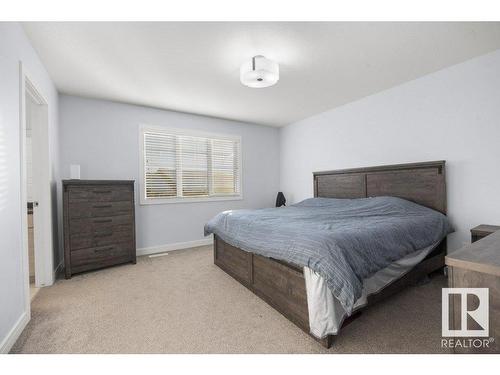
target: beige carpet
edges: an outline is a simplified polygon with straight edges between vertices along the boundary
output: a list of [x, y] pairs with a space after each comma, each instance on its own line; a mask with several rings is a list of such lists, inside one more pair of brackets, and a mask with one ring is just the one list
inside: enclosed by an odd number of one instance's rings
[[172, 252], [168, 256], [154, 258], [140, 257], [136, 265], [127, 265], [75, 276], [70, 280], [59, 280], [51, 287], [41, 289], [32, 304], [32, 319], [12, 350], [13, 353], [386, 353], [390, 352], [419, 353], [440, 352], [441, 287], [445, 286], [445, 277], [437, 275], [428, 284], [410, 288], [383, 302], [370, 308], [340, 333], [330, 350], [325, 349], [272, 308], [214, 265], [211, 246]]

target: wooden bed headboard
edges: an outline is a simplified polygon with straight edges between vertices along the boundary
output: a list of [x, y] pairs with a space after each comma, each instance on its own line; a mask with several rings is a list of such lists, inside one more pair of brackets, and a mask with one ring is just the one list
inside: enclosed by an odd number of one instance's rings
[[313, 172], [314, 184], [314, 197], [341, 198], [359, 198], [379, 196], [391, 196], [403, 198], [436, 210], [446, 214], [446, 193], [445, 170], [445, 161], [433, 161], [416, 163], [369, 167], [318, 172]]

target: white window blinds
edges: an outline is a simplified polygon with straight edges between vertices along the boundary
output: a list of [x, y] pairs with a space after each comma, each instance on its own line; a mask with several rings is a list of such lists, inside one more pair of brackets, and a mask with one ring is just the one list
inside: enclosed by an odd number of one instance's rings
[[239, 196], [241, 192], [241, 142], [240, 138], [202, 134], [185, 133], [181, 130], [142, 129], [141, 135], [143, 144], [143, 198], [150, 202], [160, 202], [174, 198], [193, 198], [232, 197]]
[[177, 197], [176, 156], [176, 139], [174, 136], [160, 133], [144, 133], [144, 162], [146, 197], [151, 198], [162, 198]]

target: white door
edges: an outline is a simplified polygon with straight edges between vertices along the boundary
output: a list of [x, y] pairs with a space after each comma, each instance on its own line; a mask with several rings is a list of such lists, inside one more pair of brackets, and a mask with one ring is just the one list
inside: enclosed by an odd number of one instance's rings
[[[25, 209], [27, 209], [27, 203], [31, 201], [33, 205], [34, 258], [35, 268], [35, 286], [40, 287], [53, 284], [52, 219], [49, 156], [48, 123], [48, 110], [47, 105], [34, 86], [26, 80], [25, 89], [25, 132], [31, 132], [31, 174], [25, 173], [26, 197]], [[25, 164], [28, 159], [25, 151], [24, 160]]]

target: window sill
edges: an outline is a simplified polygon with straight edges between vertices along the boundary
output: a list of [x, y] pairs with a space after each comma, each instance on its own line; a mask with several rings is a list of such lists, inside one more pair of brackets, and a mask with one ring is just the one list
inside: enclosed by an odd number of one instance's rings
[[199, 203], [204, 202], [227, 201], [233, 201], [244, 200], [242, 195], [237, 196], [223, 196], [201, 197], [191, 197], [193, 198], [186, 197], [180, 198], [158, 199], [149, 199], [141, 198], [140, 205], [153, 205], [164, 204], [187, 203]]

